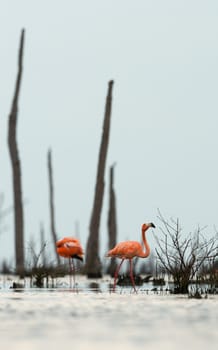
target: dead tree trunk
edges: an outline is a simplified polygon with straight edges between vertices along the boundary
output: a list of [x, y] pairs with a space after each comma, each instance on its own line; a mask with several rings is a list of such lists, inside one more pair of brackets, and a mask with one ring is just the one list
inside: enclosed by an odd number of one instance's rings
[[102, 136], [99, 155], [98, 163], [97, 176], [95, 188], [95, 193], [93, 206], [89, 229], [89, 237], [87, 242], [86, 257], [86, 265], [85, 270], [88, 278], [98, 278], [102, 277], [102, 266], [99, 255], [99, 233], [100, 219], [102, 207], [104, 191], [104, 178], [105, 166], [109, 141], [109, 140], [111, 113], [112, 95], [113, 81], [109, 81], [108, 86], [108, 92], [106, 102], [104, 119]]
[[[113, 248], [116, 244], [117, 236], [117, 230], [116, 209], [116, 198], [114, 188], [114, 168], [115, 164], [110, 167], [110, 175], [109, 196], [109, 202], [108, 223], [108, 229], [109, 241], [108, 248], [109, 250]], [[110, 259], [110, 263], [107, 269], [107, 273], [111, 275], [113, 277], [116, 269], [116, 260], [114, 257]]]
[[12, 103], [11, 111], [9, 115], [8, 138], [8, 144], [12, 167], [13, 185], [14, 205], [14, 209], [15, 237], [15, 252], [16, 268], [16, 272], [20, 277], [24, 277], [24, 228], [23, 207], [22, 196], [21, 173], [21, 168], [18, 149], [16, 136], [17, 126], [18, 104], [21, 82], [23, 66], [23, 57], [24, 39], [25, 33], [24, 28], [21, 33], [20, 42], [19, 52], [18, 57], [18, 70], [16, 82], [14, 95]]
[[60, 264], [60, 260], [59, 256], [56, 251], [56, 244], [57, 238], [55, 226], [55, 222], [54, 205], [54, 197], [53, 178], [52, 159], [52, 154], [50, 149], [48, 152], [48, 166], [49, 184], [49, 196], [50, 202], [49, 200], [50, 206], [50, 214], [51, 228], [51, 232], [53, 240], [54, 246], [55, 255], [57, 260], [58, 265]]

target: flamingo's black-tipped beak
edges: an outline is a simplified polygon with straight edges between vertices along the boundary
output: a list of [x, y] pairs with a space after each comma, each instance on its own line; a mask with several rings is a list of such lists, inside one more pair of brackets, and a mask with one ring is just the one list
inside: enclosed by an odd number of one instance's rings
[[84, 260], [82, 255], [74, 255], [71, 257], [79, 260], [83, 262], [83, 260]]
[[152, 223], [150, 223], [150, 226], [154, 228], [155, 228], [155, 225]]

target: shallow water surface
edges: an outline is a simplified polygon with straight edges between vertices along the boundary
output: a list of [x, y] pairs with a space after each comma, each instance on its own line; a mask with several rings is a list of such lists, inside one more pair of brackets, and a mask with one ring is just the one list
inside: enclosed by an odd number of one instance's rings
[[79, 349], [131, 349], [135, 346], [151, 349], [178, 350], [186, 348], [193, 349], [217, 349], [218, 338], [217, 327], [218, 315], [217, 311], [218, 303], [218, 296], [212, 296], [207, 299], [189, 299], [184, 296], [160, 295], [147, 293], [140, 289], [136, 295], [129, 288], [117, 289], [116, 293], [110, 293], [106, 288], [101, 292], [78, 288], [74, 289], [64, 288], [34, 290], [32, 289], [17, 290], [2, 288], [0, 292], [0, 341], [2, 349], [30, 350], [43, 349], [56, 349], [73, 347]]

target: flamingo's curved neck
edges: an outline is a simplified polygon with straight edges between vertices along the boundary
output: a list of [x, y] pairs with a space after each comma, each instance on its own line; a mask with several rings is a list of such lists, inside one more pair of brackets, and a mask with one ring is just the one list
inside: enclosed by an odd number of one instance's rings
[[145, 247], [145, 251], [143, 255], [144, 258], [148, 257], [150, 254], [150, 246], [148, 244], [146, 237], [146, 232], [149, 227], [145, 227], [147, 228], [142, 228], [142, 239]]

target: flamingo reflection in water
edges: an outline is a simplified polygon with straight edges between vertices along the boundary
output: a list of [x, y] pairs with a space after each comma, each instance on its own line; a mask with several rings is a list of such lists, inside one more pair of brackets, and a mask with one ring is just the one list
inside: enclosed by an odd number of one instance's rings
[[71, 285], [71, 274], [73, 271], [74, 287], [75, 285], [75, 270], [74, 259], [79, 259], [77, 260], [83, 261], [83, 257], [84, 253], [80, 242], [77, 238], [71, 237], [64, 237], [56, 242], [56, 250], [59, 256], [70, 259], [69, 260], [70, 280], [70, 287]]

